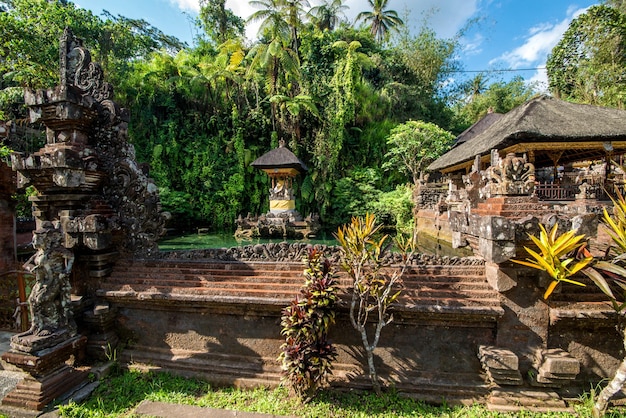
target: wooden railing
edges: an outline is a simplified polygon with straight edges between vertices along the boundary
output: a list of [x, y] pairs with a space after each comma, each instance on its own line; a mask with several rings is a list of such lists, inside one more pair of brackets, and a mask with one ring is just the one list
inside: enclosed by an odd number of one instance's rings
[[535, 193], [539, 200], [559, 201], [566, 200], [575, 200], [576, 194], [580, 192], [578, 186], [572, 185], [563, 185], [558, 183], [554, 183], [539, 183], [535, 185]]
[[30, 325], [29, 321], [28, 304], [28, 294], [34, 282], [34, 278], [32, 273], [17, 269], [19, 270], [11, 270], [0, 273], [0, 329], [11, 330], [26, 331]]
[[615, 190], [624, 195], [626, 185], [622, 184], [606, 186], [602, 184], [593, 184], [581, 188], [579, 185], [570, 184], [564, 185], [560, 183], [551, 183], [537, 183], [535, 186], [535, 193], [539, 200], [546, 201], [571, 201], [576, 199], [576, 195], [581, 193], [582, 190], [585, 190], [587, 199], [593, 199], [603, 201], [611, 201], [610, 196], [616, 194]]

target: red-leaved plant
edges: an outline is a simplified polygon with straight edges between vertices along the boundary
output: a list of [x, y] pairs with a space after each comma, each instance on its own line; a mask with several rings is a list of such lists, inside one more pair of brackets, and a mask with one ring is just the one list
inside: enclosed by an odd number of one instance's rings
[[310, 249], [305, 260], [306, 266], [304, 273], [306, 280], [299, 296], [287, 307], [283, 309], [281, 323], [282, 329], [281, 334], [287, 339], [281, 347], [282, 351], [278, 360], [282, 362], [283, 374], [283, 381], [289, 385], [300, 399], [306, 402], [311, 400], [332, 370], [332, 362], [337, 358], [336, 350], [328, 340], [328, 330], [335, 320], [335, 310], [338, 299], [336, 274], [333, 272], [330, 261], [324, 258], [320, 252], [314, 249]]

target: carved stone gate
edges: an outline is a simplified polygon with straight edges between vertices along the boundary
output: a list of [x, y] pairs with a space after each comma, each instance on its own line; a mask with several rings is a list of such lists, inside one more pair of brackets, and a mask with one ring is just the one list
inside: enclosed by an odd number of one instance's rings
[[38, 193], [30, 198], [36, 223], [33, 239], [35, 254], [22, 266], [35, 278], [28, 301], [30, 308], [30, 329], [11, 337], [11, 350], [1, 357], [24, 370], [30, 375], [3, 400], [3, 404], [39, 410], [59, 395], [80, 384], [86, 379], [86, 374], [66, 362], [70, 357], [80, 361], [86, 352], [96, 358], [106, 355], [106, 350], [114, 349], [118, 337], [111, 331], [114, 316], [107, 306], [95, 297], [92, 283], [95, 278], [107, 276], [120, 254], [150, 254], [157, 249], [156, 240], [163, 230], [164, 218], [161, 214], [156, 185], [141, 171], [135, 160], [133, 147], [127, 141], [128, 113], [113, 100], [113, 89], [104, 79], [102, 70], [98, 64], [91, 61], [89, 51], [82, 46], [82, 42], [66, 29], [60, 41], [60, 86], [45, 90], [25, 90], [25, 101], [30, 109], [30, 119], [44, 124], [46, 128], [46, 145], [32, 154], [13, 153], [11, 167], [17, 171], [17, 187], [33, 185]]

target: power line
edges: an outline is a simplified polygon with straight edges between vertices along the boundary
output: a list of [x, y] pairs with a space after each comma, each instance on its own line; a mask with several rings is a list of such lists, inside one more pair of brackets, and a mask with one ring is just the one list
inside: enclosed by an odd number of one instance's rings
[[455, 73], [491, 73], [510, 72], [533, 71], [541, 70], [545, 70], [547, 68], [545, 67], [537, 67], [533, 68], [529, 68], [511, 69], [502, 69], [480, 70], [454, 70], [448, 72]]

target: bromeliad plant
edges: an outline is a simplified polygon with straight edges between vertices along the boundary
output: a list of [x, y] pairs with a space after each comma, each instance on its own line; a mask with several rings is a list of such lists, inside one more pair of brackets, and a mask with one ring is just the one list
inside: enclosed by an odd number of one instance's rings
[[[353, 326], [360, 334], [367, 358], [370, 379], [376, 393], [380, 393], [381, 387], [375, 367], [373, 353], [378, 344], [382, 328], [393, 321], [393, 315], [388, 312], [392, 303], [396, 301], [401, 292], [402, 277], [410, 261], [409, 254], [414, 252], [415, 246], [414, 236], [410, 239], [400, 239], [395, 242], [402, 253], [404, 262], [400, 270], [392, 271], [384, 268], [387, 264], [385, 257], [393, 243], [388, 242], [389, 235], [376, 238], [382, 225], [376, 225], [375, 215], [366, 214], [365, 218], [353, 217], [351, 223], [339, 228], [335, 236], [343, 250], [342, 267], [349, 275], [353, 282], [350, 306], [350, 319]], [[374, 334], [371, 342], [367, 327], [369, 322], [374, 322]]]
[[585, 268], [593, 261], [593, 257], [587, 256], [581, 258], [574, 255], [581, 252], [585, 246], [584, 235], [576, 235], [576, 230], [571, 230], [558, 236], [558, 223], [555, 223], [548, 234], [544, 226], [540, 224], [540, 234], [539, 238], [529, 234], [530, 238], [540, 251], [538, 253], [528, 247], [524, 247], [527, 252], [531, 257], [524, 260], [512, 260], [513, 262], [533, 268], [545, 271], [552, 279], [543, 296], [545, 300], [550, 296], [559, 283], [565, 282], [581, 286], [586, 286], [582, 283], [571, 279], [570, 277]]
[[328, 332], [335, 319], [338, 290], [336, 276], [328, 259], [323, 258], [322, 253], [314, 249], [310, 249], [305, 260], [306, 264], [304, 275], [306, 279], [300, 295], [287, 307], [283, 310], [281, 323], [282, 327], [281, 334], [287, 339], [281, 347], [282, 351], [278, 360], [282, 362], [283, 374], [283, 381], [289, 385], [300, 399], [306, 402], [312, 400], [318, 389], [332, 371], [332, 362], [337, 358], [336, 350], [328, 340]]
[[[617, 328], [623, 337], [623, 344], [626, 349], [626, 334], [623, 320], [626, 316], [626, 200], [621, 193], [617, 193], [617, 198], [613, 199], [613, 210], [611, 215], [605, 208], [601, 220], [612, 240], [614, 245], [610, 246], [604, 258], [596, 261], [584, 245], [583, 235], [576, 235], [574, 230], [557, 237], [557, 225], [554, 226], [549, 235], [541, 224], [540, 239], [530, 236], [540, 250], [540, 254], [528, 248], [525, 249], [533, 258], [525, 261], [511, 260], [520, 264], [546, 271], [552, 276], [553, 281], [544, 294], [544, 298], [548, 298], [558, 283], [567, 282], [579, 285], [584, 284], [570, 279], [573, 274], [579, 271], [589, 277], [593, 282], [608, 298], [618, 318]], [[600, 392], [595, 401], [592, 412], [594, 417], [599, 418], [605, 414], [610, 400], [626, 383], [626, 356], [620, 364], [611, 382]]]
[[[618, 192], [617, 199], [613, 199], [613, 207], [612, 216], [605, 208], [601, 220], [612, 240], [614, 245], [608, 248], [605, 260], [600, 260], [594, 263], [593, 267], [587, 268], [583, 271], [608, 298], [618, 318], [617, 328], [623, 337], [623, 344], [626, 349], [626, 334], [624, 324], [626, 312], [626, 200], [622, 194]], [[626, 380], [626, 356], [616, 371], [612, 380], [600, 393], [596, 399], [592, 412], [594, 417], [602, 417], [605, 413], [610, 399], [623, 387]]]

